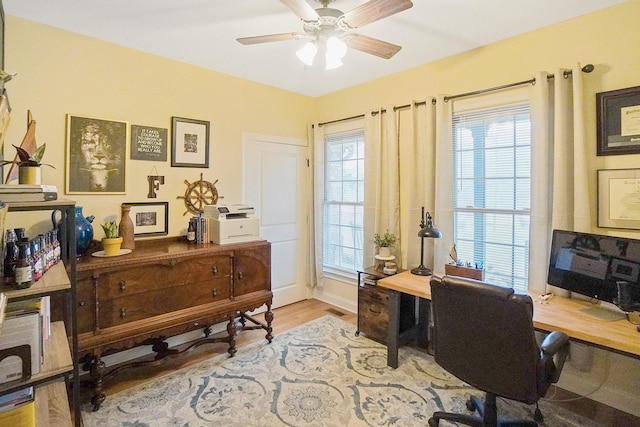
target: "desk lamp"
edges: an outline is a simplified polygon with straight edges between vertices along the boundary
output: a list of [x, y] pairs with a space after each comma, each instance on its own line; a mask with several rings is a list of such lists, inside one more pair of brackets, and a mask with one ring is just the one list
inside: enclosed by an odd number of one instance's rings
[[422, 208], [422, 217], [420, 225], [421, 228], [417, 236], [421, 238], [421, 245], [420, 260], [421, 262], [419, 266], [411, 270], [411, 273], [416, 275], [427, 276], [432, 275], [432, 270], [424, 266], [424, 238], [441, 238], [442, 236], [441, 232], [433, 225], [433, 221], [431, 216], [429, 212], [426, 213], [426, 223], [425, 220], [425, 211], [423, 206]]

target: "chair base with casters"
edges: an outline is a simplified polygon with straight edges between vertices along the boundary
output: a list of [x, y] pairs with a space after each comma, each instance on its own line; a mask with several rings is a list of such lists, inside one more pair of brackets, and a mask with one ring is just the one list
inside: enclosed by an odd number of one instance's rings
[[[507, 427], [508, 426], [519, 426], [538, 427], [537, 421], [543, 422], [541, 413], [540, 418], [535, 421], [531, 420], [527, 420], [503, 418], [498, 418], [497, 414], [496, 395], [487, 392], [484, 402], [479, 398], [475, 396], [470, 396], [466, 403], [467, 409], [471, 411], [477, 411], [478, 415], [465, 414], [442, 412], [435, 412], [428, 421], [429, 427], [438, 427], [440, 419], [448, 421], [476, 427], [495, 426]], [[536, 418], [540, 411], [536, 409]]]

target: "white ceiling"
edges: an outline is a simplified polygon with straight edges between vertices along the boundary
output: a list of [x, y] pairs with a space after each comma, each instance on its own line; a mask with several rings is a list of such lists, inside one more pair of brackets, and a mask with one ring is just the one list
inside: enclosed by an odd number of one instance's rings
[[[305, 68], [294, 53], [305, 41], [297, 40], [245, 46], [234, 40], [239, 37], [288, 32], [302, 32], [302, 22], [283, 4], [277, 0], [3, 0], [6, 14], [37, 22], [240, 77], [313, 97], [329, 93], [562, 21], [623, 2], [623, 0], [416, 0], [412, 8], [353, 31], [402, 46], [402, 50], [391, 59], [386, 60], [351, 49], [343, 59], [344, 67], [329, 71]], [[362, 4], [366, 0], [337, 0], [330, 7], [346, 12]], [[321, 5], [314, 0], [307, 0], [315, 9]]]

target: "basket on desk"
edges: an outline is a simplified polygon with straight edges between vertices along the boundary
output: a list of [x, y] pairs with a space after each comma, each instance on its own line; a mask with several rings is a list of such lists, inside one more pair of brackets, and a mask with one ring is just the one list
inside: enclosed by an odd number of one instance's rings
[[445, 264], [445, 271], [446, 275], [451, 276], [455, 276], [469, 278], [484, 281], [484, 269], [478, 269], [467, 267], [450, 264]]

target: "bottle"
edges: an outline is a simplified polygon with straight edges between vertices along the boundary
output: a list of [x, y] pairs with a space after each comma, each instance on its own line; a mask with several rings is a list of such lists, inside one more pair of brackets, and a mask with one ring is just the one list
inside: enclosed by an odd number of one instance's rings
[[195, 222], [191, 220], [189, 222], [187, 233], [187, 239], [189, 243], [194, 243], [195, 241], [196, 235], [195, 237], [196, 232], [195, 227]]
[[3, 261], [4, 284], [8, 286], [15, 285], [15, 266], [18, 256], [18, 248], [16, 244], [17, 240], [15, 230], [13, 229], [8, 229], [5, 234], [5, 243]]
[[18, 242], [24, 238], [25, 236], [25, 228], [15, 228], [14, 230], [16, 238], [16, 242]]
[[61, 248], [60, 243], [58, 237], [58, 229], [54, 229], [50, 231], [52, 244], [53, 246], [53, 264], [57, 264], [61, 259]]
[[42, 276], [44, 272], [44, 266], [41, 259], [40, 254], [40, 241], [39, 236], [35, 236], [30, 242], [30, 246], [32, 257], [33, 273], [32, 271], [33, 277], [33, 282], [38, 281]]
[[15, 285], [20, 289], [25, 289], [31, 287], [33, 283], [33, 267], [29, 241], [24, 238], [18, 242], [18, 257], [15, 266]]

